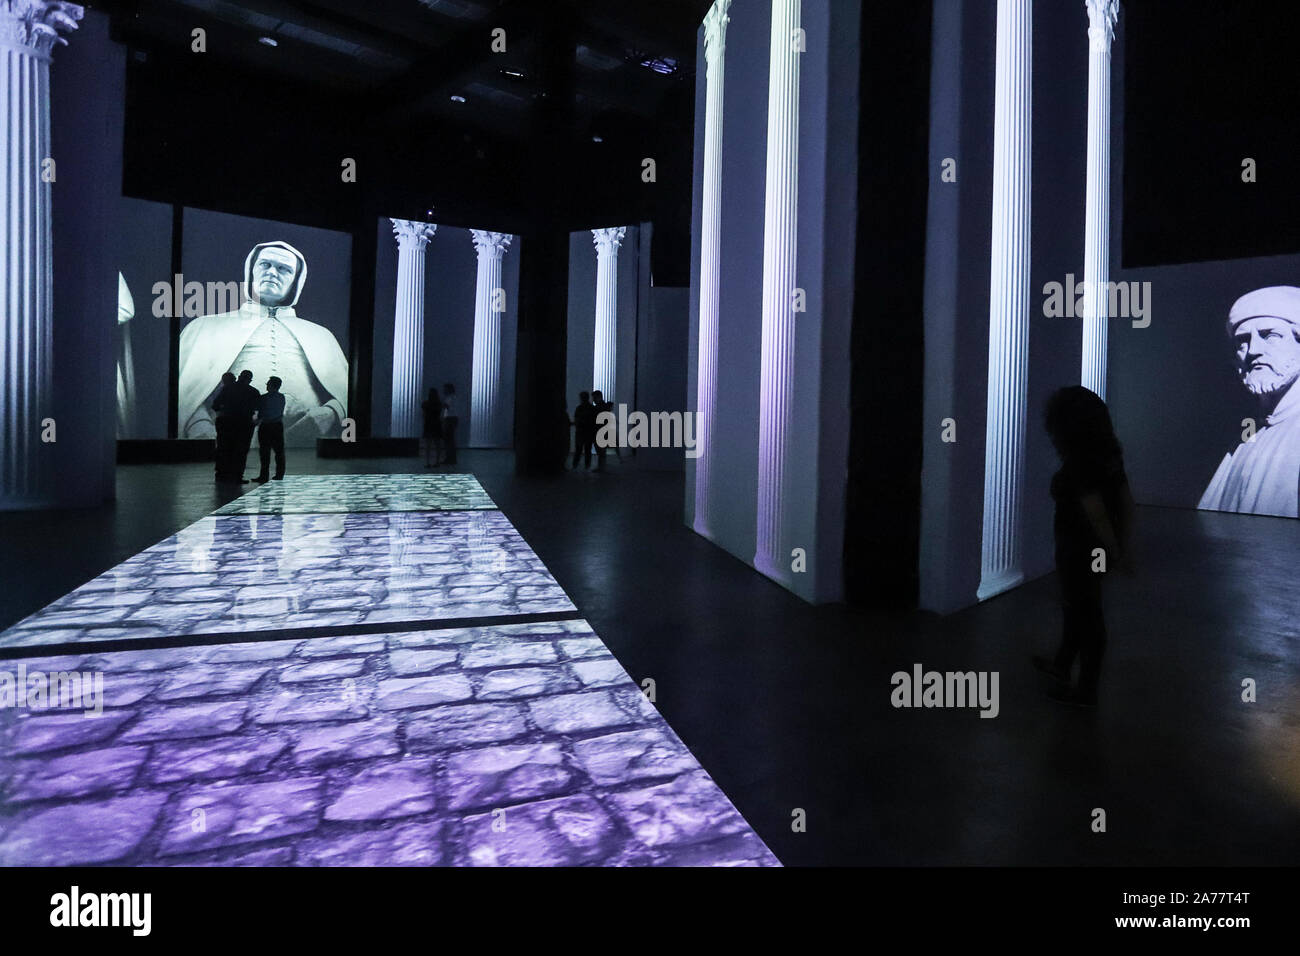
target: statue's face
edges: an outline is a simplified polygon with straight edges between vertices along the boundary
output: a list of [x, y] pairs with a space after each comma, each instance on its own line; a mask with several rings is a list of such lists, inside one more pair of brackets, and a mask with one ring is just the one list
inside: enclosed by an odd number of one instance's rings
[[1295, 336], [1295, 326], [1281, 319], [1269, 317], [1256, 317], [1239, 324], [1234, 334], [1237, 361], [1242, 382], [1253, 395], [1264, 396], [1289, 388], [1300, 376], [1300, 345]]
[[277, 306], [283, 303], [287, 297], [297, 270], [297, 259], [285, 250], [272, 247], [261, 250], [253, 265], [252, 272], [253, 291], [257, 299], [262, 305]]

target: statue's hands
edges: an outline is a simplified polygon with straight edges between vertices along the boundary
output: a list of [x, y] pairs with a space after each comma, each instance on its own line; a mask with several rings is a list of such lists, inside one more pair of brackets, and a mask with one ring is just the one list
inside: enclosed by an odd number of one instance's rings
[[308, 410], [308, 416], [315, 425], [322, 436], [326, 434], [339, 424], [338, 416], [333, 409], [327, 406], [319, 406]]

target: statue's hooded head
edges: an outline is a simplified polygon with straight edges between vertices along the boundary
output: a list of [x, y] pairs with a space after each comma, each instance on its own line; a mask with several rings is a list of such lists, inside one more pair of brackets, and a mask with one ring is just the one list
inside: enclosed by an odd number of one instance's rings
[[1238, 299], [1231, 308], [1227, 325], [1228, 332], [1234, 341], [1239, 374], [1243, 383], [1251, 393], [1262, 398], [1280, 398], [1300, 377], [1300, 287], [1276, 286], [1254, 290]]
[[307, 266], [304, 256], [296, 249], [284, 241], [270, 241], [255, 245], [246, 258], [244, 272], [244, 295], [246, 299], [268, 307], [295, 306], [306, 280]]

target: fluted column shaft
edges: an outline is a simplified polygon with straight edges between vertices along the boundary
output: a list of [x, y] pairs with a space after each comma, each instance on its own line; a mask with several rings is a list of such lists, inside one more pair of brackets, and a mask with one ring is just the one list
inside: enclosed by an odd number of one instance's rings
[[698, 329], [696, 407], [696, 438], [699, 455], [695, 461], [695, 501], [693, 527], [701, 534], [709, 535], [709, 504], [712, 454], [710, 440], [715, 415], [718, 365], [717, 348], [720, 300], [721, 148], [722, 144], [725, 55], [725, 36], [730, 0], [716, 0], [704, 19], [706, 74], [705, 120], [701, 233], [700, 292]]
[[1030, 277], [1032, 0], [998, 0], [997, 15], [992, 242], [982, 558], [980, 600], [1009, 589], [1022, 581], [1022, 494], [1026, 416]]
[[501, 309], [496, 307], [501, 283], [503, 254], [513, 238], [508, 234], [478, 230], [470, 230], [477, 255], [477, 278], [475, 308], [470, 433], [470, 445], [476, 447], [499, 447], [505, 444], [501, 419], [500, 397], [501, 387]]
[[770, 49], [763, 273], [757, 521], [755, 568], [768, 575], [782, 579], [788, 578], [790, 549], [785, 528], [787, 481], [789, 470], [788, 436], [793, 384], [795, 332], [793, 295], [797, 285], [796, 272], [800, 54], [796, 47], [796, 34], [801, 22], [801, 0], [773, 0]]
[[1109, 271], [1111, 69], [1111, 45], [1119, 0], [1086, 0], [1089, 23], [1089, 69], [1084, 282], [1085, 286], [1085, 304], [1083, 320], [1081, 384], [1106, 399], [1108, 331], [1108, 298], [1106, 294]]
[[53, 45], [64, 42], [57, 30], [74, 30], [84, 11], [79, 6], [30, 0], [9, 0], [0, 6], [0, 95], [7, 113], [0, 127], [0, 153], [5, 157], [0, 176], [0, 206], [4, 215], [3, 263], [0, 267], [0, 357], [4, 362], [0, 377], [0, 508], [24, 508], [47, 504], [45, 445], [41, 440], [42, 420], [53, 414], [51, 184], [43, 180], [43, 165], [50, 157], [50, 64]]
[[428, 242], [436, 232], [436, 225], [407, 220], [391, 219], [399, 250], [394, 328], [391, 433], [392, 437], [416, 437], [422, 434], [421, 390], [424, 371], [424, 320], [425, 252]]
[[626, 231], [626, 226], [592, 230], [597, 256], [593, 389], [601, 391], [606, 402], [615, 401], [617, 379], [617, 263], [618, 251]]

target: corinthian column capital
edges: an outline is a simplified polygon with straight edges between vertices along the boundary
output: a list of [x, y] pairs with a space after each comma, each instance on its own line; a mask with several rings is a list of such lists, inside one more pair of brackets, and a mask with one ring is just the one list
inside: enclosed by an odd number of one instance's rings
[[412, 248], [417, 249], [423, 249], [436, 232], [437, 226], [434, 224], [409, 220], [390, 218], [397, 241], [400, 249]]
[[84, 11], [82, 6], [60, 0], [0, 0], [0, 45], [22, 48], [43, 58], [48, 58], [55, 44], [67, 44], [58, 31], [70, 32], [77, 29], [77, 22], [83, 18]]
[[598, 254], [601, 257], [617, 252], [625, 235], [626, 227], [621, 226], [592, 230], [594, 244]]
[[480, 257], [486, 254], [493, 257], [500, 257], [512, 241], [512, 235], [504, 233], [471, 229], [472, 240], [477, 253]]
[[703, 23], [705, 31], [705, 52], [706, 60], [710, 65], [724, 52], [726, 27], [729, 20], [728, 11], [732, 0], [715, 0], [705, 17]]
[[1089, 21], [1090, 49], [1094, 52], [1108, 52], [1114, 37], [1114, 25], [1117, 19], [1119, 0], [1085, 0]]

